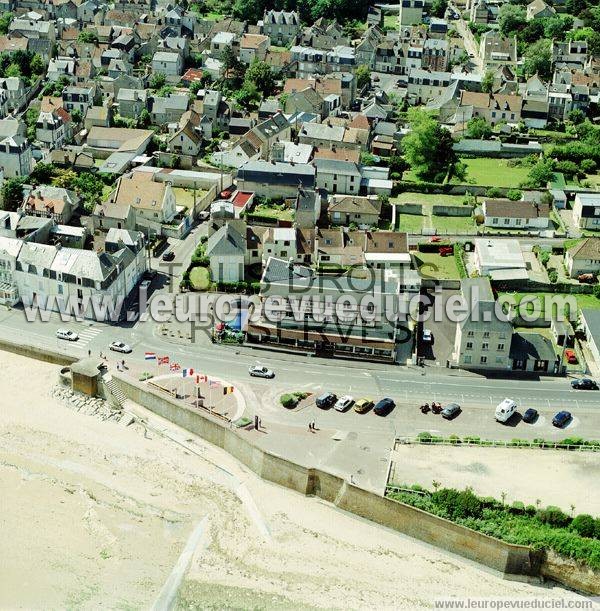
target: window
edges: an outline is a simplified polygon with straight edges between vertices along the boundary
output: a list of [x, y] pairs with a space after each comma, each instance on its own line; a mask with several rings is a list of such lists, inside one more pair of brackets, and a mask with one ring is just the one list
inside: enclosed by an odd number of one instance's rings
[[522, 224], [522, 220], [521, 218], [517, 218], [516, 221], [516, 225], [519, 226]]
[[483, 337], [485, 338], [489, 338], [490, 335], [488, 331], [487, 331], [483, 333]]
[[499, 220], [498, 218], [493, 218], [492, 220], [492, 224], [497, 225]]
[[486, 364], [487, 362], [487, 356], [482, 356], [480, 360], [481, 365], [482, 364]]
[[487, 351], [489, 348], [489, 344], [486, 342], [482, 344], [482, 349], [483, 351]]
[[497, 347], [497, 350], [504, 350], [505, 346], [505, 344], [503, 343], [499, 343]]
[[472, 358], [471, 355], [465, 355], [463, 360], [465, 364], [470, 364], [472, 362]]
[[466, 347], [467, 350], [471, 350], [473, 346], [473, 343], [471, 342], [467, 342]]
[[496, 358], [496, 363], [499, 364], [503, 363], [504, 359], [502, 358], [504, 357], [498, 356]]
[[474, 335], [474, 331], [468, 331], [467, 336], [469, 337], [473, 337]]

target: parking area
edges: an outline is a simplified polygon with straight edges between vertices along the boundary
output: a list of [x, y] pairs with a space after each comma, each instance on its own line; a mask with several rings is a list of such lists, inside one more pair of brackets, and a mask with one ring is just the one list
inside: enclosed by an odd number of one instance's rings
[[[426, 310], [427, 321], [419, 322], [417, 340], [417, 355], [422, 358], [429, 364], [445, 367], [451, 358], [454, 347], [456, 332], [456, 323], [449, 320], [445, 313], [445, 304], [450, 297], [460, 294], [458, 290], [444, 289], [440, 293], [430, 289], [424, 289], [423, 294], [425, 299], [432, 304]], [[431, 331], [431, 340], [424, 339], [423, 330]], [[436, 316], [434, 312], [442, 312], [443, 316]]]

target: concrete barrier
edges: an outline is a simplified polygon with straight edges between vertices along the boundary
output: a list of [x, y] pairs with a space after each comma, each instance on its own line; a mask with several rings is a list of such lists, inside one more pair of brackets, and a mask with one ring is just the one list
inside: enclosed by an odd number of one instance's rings
[[125, 394], [135, 402], [225, 450], [265, 480], [276, 483], [303, 494], [316, 496], [345, 510], [489, 567], [507, 576], [539, 576], [542, 555], [526, 546], [512, 545], [456, 524], [405, 504], [378, 495], [349, 484], [342, 478], [307, 465], [298, 464], [268, 452], [247, 440], [240, 431], [230, 428], [210, 415], [186, 406], [144, 384], [127, 378], [121, 374], [116, 374], [112, 377]]
[[469, 217], [473, 214], [473, 209], [471, 206], [433, 205], [432, 208], [432, 214], [437, 216], [460, 217]]
[[34, 347], [12, 342], [7, 340], [0, 340], [0, 349], [12, 353], [42, 361], [63, 366], [71, 364], [81, 359], [55, 351], [44, 348]]

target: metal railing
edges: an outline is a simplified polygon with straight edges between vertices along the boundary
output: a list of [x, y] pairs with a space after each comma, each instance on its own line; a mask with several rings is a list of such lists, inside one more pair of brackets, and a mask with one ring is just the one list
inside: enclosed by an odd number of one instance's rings
[[600, 452], [600, 442], [583, 442], [580, 444], [569, 444], [560, 442], [525, 440], [492, 440], [460, 438], [455, 439], [439, 437], [431, 437], [433, 438], [402, 437], [396, 438], [396, 445], [429, 445], [462, 446], [495, 447], [525, 449], [554, 449], [574, 451], [581, 451]]

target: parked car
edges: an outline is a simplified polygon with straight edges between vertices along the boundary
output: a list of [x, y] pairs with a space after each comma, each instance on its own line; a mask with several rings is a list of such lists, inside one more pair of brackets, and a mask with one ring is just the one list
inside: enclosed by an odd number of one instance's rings
[[164, 253], [162, 257], [162, 260], [166, 262], [169, 262], [174, 260], [176, 255], [175, 256], [175, 252], [171, 250]]
[[264, 366], [251, 366], [249, 369], [249, 376], [271, 379], [275, 377], [275, 375], [273, 371]]
[[334, 405], [337, 400], [337, 396], [333, 393], [328, 392], [323, 394], [316, 399], [316, 406], [322, 409], [327, 409]]
[[132, 348], [128, 345], [122, 342], [116, 341], [114, 342], [113, 342], [109, 345], [109, 349], [116, 352], [125, 353], [130, 353], [132, 352]]
[[502, 402], [497, 405], [495, 412], [495, 418], [497, 422], [505, 423], [509, 420], [516, 411], [517, 405], [515, 401], [506, 397]]
[[443, 257], [452, 256], [454, 255], [454, 250], [453, 246], [440, 246], [439, 250], [439, 254]]
[[395, 402], [390, 398], [384, 398], [377, 403], [374, 407], [374, 414], [381, 416], [385, 416], [389, 414], [395, 407]]
[[571, 380], [571, 385], [573, 389], [578, 390], [598, 390], [598, 385], [594, 380], [587, 378], [583, 378], [579, 379]]
[[587, 274], [582, 274], [577, 277], [579, 283], [592, 284], [596, 282], [596, 278], [595, 274], [589, 273], [585, 273]]
[[433, 335], [431, 330], [429, 329], [423, 329], [422, 336], [422, 341], [424, 342], [431, 343], [433, 340]]
[[374, 407], [374, 403], [371, 399], [365, 398], [361, 398], [355, 402], [354, 411], [360, 414], [364, 414]]
[[429, 241], [432, 243], [436, 243], [441, 242], [441, 237], [439, 236], [433, 235], [435, 236], [431, 236]]
[[459, 415], [461, 411], [460, 405], [454, 403], [450, 403], [444, 407], [441, 412], [441, 416], [446, 419], [452, 419]]
[[354, 401], [353, 397], [349, 396], [350, 395], [346, 395], [339, 398], [335, 404], [334, 409], [337, 411], [344, 412], [351, 407]]
[[56, 337], [68, 341], [77, 341], [79, 338], [78, 334], [73, 331], [61, 328], [56, 331]]
[[538, 411], [532, 408], [528, 408], [523, 415], [522, 419], [524, 423], [530, 424], [536, 421], [538, 417]]
[[552, 423], [555, 427], [562, 428], [572, 419], [572, 414], [567, 411], [560, 411], [553, 417]]
[[571, 364], [577, 364], [578, 360], [575, 351], [571, 349], [567, 349], [566, 351], [565, 349], [565, 357], [568, 363]]

